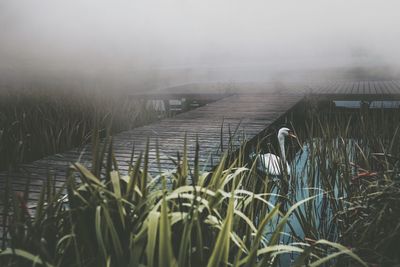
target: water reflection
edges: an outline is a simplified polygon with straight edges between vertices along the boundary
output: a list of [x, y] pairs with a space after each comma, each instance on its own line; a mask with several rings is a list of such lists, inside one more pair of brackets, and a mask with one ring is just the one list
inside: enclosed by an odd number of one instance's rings
[[[314, 151], [317, 149], [327, 147], [340, 149], [338, 147], [345, 144], [345, 149], [348, 153], [346, 156], [351, 163], [354, 159], [356, 143], [356, 139], [347, 139], [345, 140], [337, 138], [332, 140], [327, 145], [327, 140], [319, 138], [313, 138], [312, 140], [304, 143], [302, 149], [299, 149], [291, 163], [291, 174], [287, 193], [284, 197], [287, 199], [285, 213], [294, 204], [304, 200], [307, 200], [293, 211], [283, 229], [279, 242], [284, 245], [297, 244], [301, 246], [307, 240], [309, 241], [321, 239], [327, 239], [337, 243], [339, 236], [339, 231], [335, 216], [335, 210], [333, 206], [346, 197], [346, 192], [343, 188], [339, 179], [342, 179], [343, 174], [339, 165], [337, 170], [330, 173], [325, 173], [328, 169], [332, 170], [332, 164], [335, 164], [329, 156], [325, 157], [320, 157], [321, 154]], [[284, 177], [275, 176], [269, 177], [274, 184], [270, 201], [275, 204], [282, 203], [280, 198], [274, 195], [282, 195], [282, 185], [284, 182]], [[279, 266], [289, 266], [297, 259], [298, 253], [282, 254], [279, 259]], [[265, 233], [265, 238], [269, 241], [282, 218], [277, 216], [266, 228]]]
[[400, 108], [400, 101], [333, 101], [335, 105], [335, 107], [340, 108], [351, 108], [358, 109], [364, 106], [375, 109], [388, 108], [392, 109], [396, 108]]

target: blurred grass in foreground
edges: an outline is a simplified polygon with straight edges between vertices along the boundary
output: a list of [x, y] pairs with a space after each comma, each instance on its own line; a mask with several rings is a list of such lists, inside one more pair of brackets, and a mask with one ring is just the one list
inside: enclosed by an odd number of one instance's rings
[[[0, 263], [4, 266], [21, 266], [35, 264], [41, 266], [257, 266], [273, 266], [279, 263], [281, 255], [291, 253], [297, 255], [296, 265], [319, 266], [326, 263], [332, 263], [338, 258], [366, 266], [362, 260], [351, 250], [339, 244], [321, 239], [310, 244], [305, 241], [285, 245], [280, 242], [283, 228], [288, 222], [289, 216], [305, 203], [312, 200], [314, 196], [293, 204], [287, 212], [281, 212], [277, 203], [271, 203], [268, 183], [261, 181], [261, 186], [252, 188], [250, 181], [258, 178], [253, 176], [254, 169], [238, 166], [237, 161], [227, 162], [225, 155], [212, 173], [199, 173], [198, 165], [190, 170], [187, 158], [183, 156], [175, 171], [163, 174], [159, 177], [151, 177], [147, 169], [148, 151], [144, 151], [131, 165], [128, 175], [121, 176], [112, 152], [105, 156], [106, 163], [100, 172], [92, 172], [77, 162], [70, 167], [65, 187], [58, 191], [53, 189], [51, 177], [43, 187], [34, 215], [26, 207], [26, 196], [9, 195], [7, 208], [14, 212], [9, 218], [10, 247], [0, 252]], [[153, 178], [161, 182], [161, 188], [154, 189]], [[67, 191], [66, 200], [60, 201], [63, 189]]]

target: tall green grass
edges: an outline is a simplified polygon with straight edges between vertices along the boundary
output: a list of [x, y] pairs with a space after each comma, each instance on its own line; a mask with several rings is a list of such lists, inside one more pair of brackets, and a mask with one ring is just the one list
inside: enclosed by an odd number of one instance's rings
[[[77, 162], [71, 166], [63, 188], [55, 190], [51, 176], [43, 187], [35, 213], [26, 208], [27, 195], [13, 195], [9, 189], [6, 197], [8, 210], [12, 211], [9, 217], [9, 243], [0, 254], [0, 263], [6, 266], [41, 265], [46, 266], [284, 266], [288, 264], [296, 266], [365, 266], [374, 264], [385, 266], [399, 264], [399, 259], [395, 249], [399, 246], [399, 172], [400, 144], [398, 136], [400, 114], [395, 112], [363, 110], [354, 113], [330, 111], [326, 113], [307, 112], [305, 120], [289, 122], [299, 137], [299, 142], [289, 143], [289, 148], [295, 148], [292, 176], [270, 177], [257, 169], [257, 161], [250, 161], [244, 146], [233, 159], [226, 153], [212, 172], [201, 172], [198, 164], [201, 144], [197, 144], [194, 162], [189, 162], [186, 147], [174, 170], [153, 178], [148, 170], [148, 150], [132, 161], [127, 175], [122, 175], [113, 156], [111, 141], [105, 142], [108, 148], [96, 148], [91, 171]], [[262, 139], [256, 146], [257, 152], [274, 151], [275, 133]], [[65, 192], [67, 197], [63, 202], [59, 200]], [[95, 134], [94, 144], [99, 144]], [[307, 160], [295, 162], [302, 158]]]
[[[293, 253], [299, 256], [295, 265], [305, 265], [316, 266], [331, 262], [339, 257], [344, 257], [349, 261], [365, 265], [363, 261], [349, 249], [338, 244], [322, 239], [310, 244], [301, 241], [291, 244], [280, 244], [282, 231], [289, 222], [289, 217], [301, 206], [314, 198], [313, 196], [294, 204], [284, 213], [279, 210], [279, 203], [271, 203], [269, 187], [263, 180], [253, 182], [262, 186], [250, 188], [250, 180], [259, 179], [254, 176], [254, 167], [245, 167], [238, 165], [238, 161], [229, 162], [226, 155], [221, 160], [220, 164], [211, 173], [200, 173], [198, 166], [190, 164], [186, 156], [186, 147], [182, 158], [174, 172], [165, 173], [158, 177], [151, 177], [147, 169], [148, 151], [144, 151], [130, 167], [128, 175], [121, 175], [111, 152], [105, 155], [105, 169], [91, 171], [77, 162], [70, 167], [65, 187], [54, 191], [51, 178], [47, 180], [48, 185], [43, 187], [35, 213], [31, 214], [26, 207], [25, 198], [16, 197], [10, 194], [8, 204], [13, 210], [9, 227], [10, 240], [9, 247], [0, 252], [0, 262], [5, 266], [25, 265], [34, 264], [44, 266], [260, 266], [277, 266], [283, 254]], [[64, 189], [67, 193], [67, 200], [60, 201]], [[154, 181], [161, 181], [161, 187], [154, 187]]]
[[[294, 203], [308, 197], [321, 194], [295, 211], [292, 218], [297, 226], [292, 229], [287, 228], [286, 232], [291, 236], [288, 240], [297, 241], [325, 239], [343, 244], [353, 249], [369, 263], [384, 266], [398, 265], [400, 261], [396, 248], [400, 246], [400, 197], [400, 110], [368, 109], [354, 110], [330, 108], [323, 110], [319, 110], [309, 103], [305, 110], [304, 120], [289, 122], [291, 128], [295, 129], [300, 141], [300, 146], [295, 142], [289, 142], [287, 155], [292, 151], [292, 177], [285, 176], [277, 182], [264, 174], [255, 173], [270, 184], [271, 192], [287, 197], [282, 198], [283, 203]], [[279, 154], [274, 143], [276, 138], [275, 133], [265, 137], [257, 146], [258, 153], [272, 151]], [[340, 261], [340, 265], [346, 264]]]
[[76, 147], [89, 142], [93, 129], [93, 125], [97, 123], [99, 131], [104, 135], [106, 129], [110, 125], [113, 133], [132, 128], [157, 119], [157, 113], [143, 101], [139, 99], [127, 98], [123, 95], [96, 92], [85, 90], [81, 91], [77, 90], [62, 91], [58, 90], [20, 89], [5, 89], [0, 92], [0, 171], [16, 166], [20, 163], [27, 162]]

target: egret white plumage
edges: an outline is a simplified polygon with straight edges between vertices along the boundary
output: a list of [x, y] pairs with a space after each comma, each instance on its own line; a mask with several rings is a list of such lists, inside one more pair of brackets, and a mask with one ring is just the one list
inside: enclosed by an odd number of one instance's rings
[[290, 175], [290, 167], [288, 163], [286, 158], [285, 145], [285, 137], [290, 137], [297, 138], [292, 132], [289, 128], [283, 127], [278, 132], [278, 136], [277, 134], [282, 159], [278, 156], [274, 154], [270, 153], [262, 154], [259, 157], [265, 172], [271, 175], [276, 176], [282, 175], [283, 171], [282, 173], [281, 167], [284, 166], [286, 167], [287, 174]]

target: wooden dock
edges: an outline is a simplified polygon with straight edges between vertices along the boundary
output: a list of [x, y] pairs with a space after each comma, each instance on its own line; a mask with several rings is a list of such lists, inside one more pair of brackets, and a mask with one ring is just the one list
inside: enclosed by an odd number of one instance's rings
[[[167, 119], [128, 131], [122, 132], [113, 137], [113, 145], [116, 158], [121, 170], [127, 172], [133, 146], [136, 156], [145, 149], [146, 139], [150, 139], [150, 172], [154, 177], [160, 173], [156, 163], [156, 145], [158, 145], [162, 170], [172, 170], [175, 166], [171, 158], [177, 158], [177, 152], [182, 152], [186, 135], [189, 161], [194, 162], [196, 137], [200, 144], [200, 166], [205, 170], [209, 170], [215, 165], [222, 154], [227, 147], [239, 148], [244, 141], [255, 138], [277, 120], [284, 115], [307, 96], [333, 100], [400, 100], [400, 81], [363, 81], [361, 82], [340, 82], [304, 84], [293, 84], [279, 87], [275, 85], [251, 84], [245, 84], [228, 91], [221, 91], [216, 94], [210, 89], [195, 87], [197, 91], [190, 94], [186, 92], [184, 86], [169, 89], [161, 99], [171, 99], [182, 96], [195, 98], [203, 96], [208, 100], [218, 100], [190, 111], [182, 113]], [[42, 186], [48, 176], [55, 177], [57, 187], [61, 187], [65, 181], [66, 171], [72, 162], [78, 161], [90, 167], [91, 157], [90, 144], [82, 148], [76, 148], [61, 154], [53, 155], [28, 164], [21, 164], [20, 171], [11, 173], [5, 172], [0, 172], [0, 182], [1, 202], [4, 198], [5, 184], [7, 175], [11, 182], [13, 191], [24, 191], [28, 178], [30, 182], [29, 203], [33, 205], [37, 200]], [[0, 201], [0, 227], [3, 219], [3, 208]]]
[[316, 83], [308, 86], [308, 93], [315, 97], [324, 98], [330, 100], [334, 99], [337, 100], [363, 100], [367, 101], [378, 100], [400, 100], [400, 81], [394, 80], [390, 81], [371, 81], [349, 82]]

